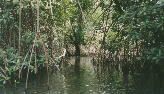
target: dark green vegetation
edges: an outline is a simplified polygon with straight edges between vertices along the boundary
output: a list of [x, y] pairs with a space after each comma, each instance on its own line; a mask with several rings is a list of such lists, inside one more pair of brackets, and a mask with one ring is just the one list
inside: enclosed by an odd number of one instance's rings
[[[30, 74], [36, 73], [44, 68], [48, 72], [56, 68], [60, 70], [58, 66], [64, 60], [63, 57], [68, 57], [72, 55], [78, 56], [86, 54], [90, 55], [91, 54], [97, 55], [97, 60], [100, 61], [110, 60], [117, 61], [148, 61], [161, 67], [164, 61], [164, 7], [162, 1], [157, 4], [158, 0], [1, 0], [0, 5], [0, 80], [4, 85], [7, 82], [11, 83], [20, 81], [24, 74], [27, 81], [25, 87], [27, 88], [28, 79]], [[47, 73], [48, 78], [50, 73]]]

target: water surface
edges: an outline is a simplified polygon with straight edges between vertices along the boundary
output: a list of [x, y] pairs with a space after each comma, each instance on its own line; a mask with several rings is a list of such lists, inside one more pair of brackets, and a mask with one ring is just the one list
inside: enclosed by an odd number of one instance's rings
[[[142, 62], [129, 61], [131, 62], [119, 61], [119, 62], [107, 60], [97, 61], [93, 60], [93, 57], [72, 57], [67, 61], [69, 62], [65, 62], [60, 65], [60, 72], [58, 71], [53, 72], [49, 73], [49, 77], [48, 77], [46, 72], [44, 71], [40, 73], [38, 73], [38, 75], [34, 77], [30, 77], [28, 85], [28, 89], [26, 93], [25, 90], [25, 84], [26, 83], [22, 82], [16, 85], [9, 85], [5, 87], [0, 87], [0, 94], [164, 94], [164, 81], [163, 70], [159, 68], [159, 66], [153, 64], [147, 63], [140, 61]], [[47, 84], [49, 81], [49, 85]]]

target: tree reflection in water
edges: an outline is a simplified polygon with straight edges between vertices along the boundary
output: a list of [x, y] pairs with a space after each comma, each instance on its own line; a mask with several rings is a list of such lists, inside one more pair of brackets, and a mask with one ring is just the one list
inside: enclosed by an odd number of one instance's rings
[[[50, 75], [50, 90], [47, 89], [47, 80], [46, 72], [44, 71], [38, 74], [37, 78], [33, 77], [29, 79], [29, 85], [28, 94], [164, 94], [164, 75], [163, 66], [154, 63], [150, 63], [145, 61], [140, 61], [134, 60], [130, 61], [124, 60], [120, 61], [100, 59], [94, 59], [91, 57], [70, 57], [70, 59], [66, 60], [69, 62], [63, 62], [60, 66], [61, 71], [56, 71]], [[19, 83], [16, 87], [12, 87], [0, 88], [0, 94], [24, 94], [24, 82]]]

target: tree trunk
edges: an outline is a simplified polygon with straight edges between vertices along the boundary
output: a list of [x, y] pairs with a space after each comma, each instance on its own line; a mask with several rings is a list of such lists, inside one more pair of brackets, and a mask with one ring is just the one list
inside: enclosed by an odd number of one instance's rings
[[76, 56], [80, 56], [80, 45], [76, 44], [75, 45], [75, 54]]

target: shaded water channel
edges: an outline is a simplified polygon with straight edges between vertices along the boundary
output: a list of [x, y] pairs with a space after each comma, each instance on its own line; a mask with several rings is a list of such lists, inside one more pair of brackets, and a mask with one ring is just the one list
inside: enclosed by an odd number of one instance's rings
[[59, 72], [57, 71], [49, 74], [49, 90], [47, 86], [48, 79], [47, 75], [45, 71], [43, 72], [38, 73], [38, 75], [29, 79], [28, 88], [27, 92], [24, 91], [25, 84], [26, 83], [22, 82], [16, 85], [8, 86], [4, 87], [0, 87], [0, 94], [164, 94], [164, 77], [162, 68], [161, 67], [154, 64], [146, 63], [141, 61], [139, 62], [131, 61], [127, 62], [123, 61], [118, 61], [120, 62], [106, 60], [100, 61], [94, 60], [93, 57], [72, 57], [68, 59], [68, 62], [64, 63], [60, 66], [61, 71]]

